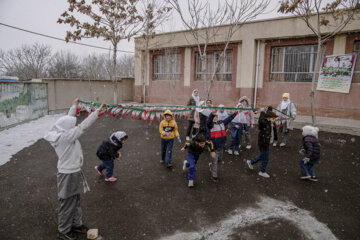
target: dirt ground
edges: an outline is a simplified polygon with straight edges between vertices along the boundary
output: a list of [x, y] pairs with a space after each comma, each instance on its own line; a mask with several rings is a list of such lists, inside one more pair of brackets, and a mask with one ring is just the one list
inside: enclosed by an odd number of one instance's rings
[[[258, 209], [256, 202], [263, 197], [291, 203], [300, 209], [308, 211], [310, 215], [330, 229], [337, 239], [360, 239], [359, 231], [360, 227], [360, 137], [351, 135], [320, 132], [319, 137], [321, 145], [321, 162], [315, 168], [319, 182], [299, 180], [300, 171], [298, 162], [301, 156], [298, 152], [301, 146], [301, 131], [295, 129], [291, 134], [287, 148], [270, 147], [270, 159], [267, 170], [271, 178], [265, 179], [257, 175], [259, 165], [252, 171], [246, 166], [246, 159], [251, 159], [259, 153], [257, 146], [257, 129], [251, 129], [253, 149], [247, 151], [243, 146], [239, 156], [225, 154], [219, 169], [219, 182], [215, 183], [210, 180], [208, 154], [203, 154], [197, 165], [198, 170], [195, 181], [195, 188], [188, 189], [186, 176], [182, 171], [182, 164], [187, 154], [180, 151], [181, 145], [175, 141], [173, 152], [173, 170], [166, 169], [160, 162], [160, 140], [157, 120], [150, 125], [129, 118], [121, 120], [102, 116], [80, 139], [85, 157], [83, 169], [91, 189], [81, 200], [85, 224], [92, 228], [98, 228], [104, 239], [171, 239], [174, 234], [194, 232], [200, 233], [217, 226], [222, 221], [233, 215], [239, 209]], [[58, 202], [56, 186], [57, 158], [55, 152], [47, 142], [43, 139], [13, 156], [10, 162], [0, 167], [0, 239], [56, 239]], [[263, 221], [259, 218], [254, 224], [244, 222], [243, 227], [234, 227], [230, 235], [221, 239], [306, 239], [310, 238], [295, 223], [283, 218], [273, 217]], [[122, 149], [123, 158], [115, 164], [114, 174], [119, 180], [115, 183], [107, 183], [93, 168], [100, 162], [95, 155], [97, 146], [115, 130], [125, 130], [130, 137]], [[178, 121], [181, 136], [184, 141], [187, 121]]]

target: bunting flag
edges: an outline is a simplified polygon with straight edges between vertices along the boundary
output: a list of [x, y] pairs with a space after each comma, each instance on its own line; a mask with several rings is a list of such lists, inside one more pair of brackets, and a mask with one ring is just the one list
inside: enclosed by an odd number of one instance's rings
[[[121, 104], [117, 105], [113, 104], [107, 105], [106, 110], [102, 111], [99, 116], [105, 115], [120, 119], [130, 116], [133, 121], [139, 119], [144, 122], [148, 123], [149, 121], [151, 124], [156, 117], [159, 123], [164, 114], [165, 110], [169, 109], [172, 113], [176, 119], [186, 119], [190, 117], [190, 112], [196, 108], [214, 110], [224, 109], [229, 111], [232, 113], [240, 110], [245, 112], [246, 115], [251, 111], [253, 111], [255, 115], [262, 111], [266, 111], [268, 107], [260, 108], [232, 108], [226, 107], [218, 108], [220, 107], [197, 106], [182, 106], [160, 105], [128, 104]], [[76, 112], [77, 116], [82, 111], [86, 111], [87, 115], [99, 108], [101, 104], [87, 101], [80, 100]], [[273, 110], [277, 111], [277, 115], [279, 115], [281, 120], [287, 120], [291, 117], [283, 113], [277, 109], [273, 108]]]

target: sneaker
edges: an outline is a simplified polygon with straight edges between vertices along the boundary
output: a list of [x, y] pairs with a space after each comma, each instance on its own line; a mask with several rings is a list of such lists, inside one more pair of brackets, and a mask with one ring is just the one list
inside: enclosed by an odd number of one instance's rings
[[194, 187], [194, 183], [193, 180], [189, 180], [188, 185], [189, 188], [193, 188]]
[[286, 144], [282, 142], [280, 145], [280, 147], [282, 147], [286, 146]]
[[309, 179], [312, 177], [309, 175], [303, 175], [299, 178], [303, 180]]
[[277, 141], [274, 141], [273, 146], [274, 147], [278, 146], [277, 145]]
[[72, 231], [69, 232], [65, 234], [59, 232], [57, 237], [59, 238], [57, 239], [68, 240], [76, 240], [76, 236], [74, 235]]
[[190, 141], [191, 140], [189, 136], [186, 136], [186, 141]]
[[82, 234], [88, 233], [86, 232], [90, 229], [86, 226], [84, 225], [82, 225], [78, 227], [72, 227], [72, 231], [78, 233], [84, 233]]
[[228, 151], [228, 154], [232, 155], [233, 153], [233, 152], [230, 148]]
[[218, 177], [216, 177], [210, 176], [210, 179], [214, 182], [218, 182]]
[[250, 150], [251, 149], [251, 145], [247, 145], [246, 148], [246, 149]]
[[188, 161], [186, 160], [184, 160], [183, 165], [183, 169], [182, 167], [183, 171], [186, 171], [187, 166], [186, 165]]
[[117, 181], [117, 178], [116, 178], [112, 176], [109, 178], [105, 178], [105, 181], [109, 182], [113, 182]]
[[166, 167], [170, 169], [171, 167], [172, 169], [172, 164], [171, 163], [167, 163], [166, 166]]
[[253, 170], [253, 165], [251, 164], [251, 160], [247, 160], [248, 167], [252, 170]]
[[162, 165], [165, 161], [161, 159], [160, 162]]
[[318, 180], [316, 176], [312, 176], [308, 179], [315, 182], [319, 181]]
[[97, 166], [95, 166], [95, 168], [98, 173], [98, 174], [102, 176], [103, 175], [102, 171], [99, 170]]
[[270, 178], [270, 175], [265, 172], [261, 172], [260, 170], [259, 175], [265, 178]]
[[239, 154], [239, 152], [238, 151], [234, 151], [234, 155], [238, 156]]

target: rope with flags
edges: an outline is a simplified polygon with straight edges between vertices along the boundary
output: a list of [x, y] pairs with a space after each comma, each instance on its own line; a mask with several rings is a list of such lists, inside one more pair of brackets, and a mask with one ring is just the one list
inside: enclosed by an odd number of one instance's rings
[[[139, 118], [143, 121], [152, 123], [155, 117], [160, 123], [160, 119], [163, 117], [165, 110], [169, 109], [173, 113], [174, 117], [178, 119], [185, 118], [189, 118], [191, 110], [198, 108], [199, 109], [209, 109], [218, 110], [222, 109], [231, 111], [233, 112], [241, 110], [242, 111], [253, 111], [255, 115], [259, 112], [267, 110], [268, 106], [261, 108], [241, 108], [221, 107], [199, 106], [187, 106], [165, 105], [124, 104], [109, 104], [105, 110], [99, 114], [99, 116], [103, 115], [110, 116], [121, 119], [130, 115], [131, 119], [135, 120]], [[79, 115], [81, 111], [85, 111], [89, 114], [96, 110], [100, 107], [101, 103], [90, 102], [88, 101], [79, 100], [78, 107], [76, 113]], [[273, 108], [275, 110], [279, 113], [281, 120], [287, 120], [291, 118], [291, 117], [283, 113], [277, 109]]]

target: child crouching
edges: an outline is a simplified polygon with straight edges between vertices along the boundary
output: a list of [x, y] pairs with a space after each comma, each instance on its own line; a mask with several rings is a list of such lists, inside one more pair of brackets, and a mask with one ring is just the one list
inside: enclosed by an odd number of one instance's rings
[[312, 181], [318, 181], [317, 177], [316, 177], [314, 169], [314, 165], [319, 163], [320, 155], [320, 144], [317, 137], [318, 137], [318, 133], [319, 129], [316, 127], [308, 126], [304, 126], [302, 130], [304, 131], [302, 132], [303, 138], [303, 149], [300, 150], [300, 153], [304, 154], [305, 156], [299, 161], [302, 175], [301, 179], [305, 180], [308, 179]]
[[187, 186], [191, 188], [194, 187], [194, 180], [196, 172], [196, 165], [198, 160], [201, 153], [206, 149], [205, 146], [209, 146], [211, 153], [211, 157], [214, 158], [216, 157], [215, 154], [212, 142], [211, 141], [207, 141], [204, 135], [203, 134], [199, 134], [190, 142], [186, 142], [184, 146], [181, 150], [183, 153], [187, 148], [188, 150], [188, 154], [189, 160], [184, 160], [183, 171], [185, 171], [187, 167], [188, 169], [189, 167], [188, 179], [189, 181]]
[[105, 181], [112, 182], [114, 182], [118, 179], [113, 176], [114, 162], [115, 159], [118, 160], [120, 159], [122, 155], [119, 151], [122, 147], [122, 146], [128, 138], [128, 137], [125, 132], [121, 131], [117, 131], [112, 134], [109, 138], [102, 142], [102, 143], [99, 147], [96, 154], [102, 162], [102, 163], [97, 166], [95, 166], [95, 168], [100, 175], [103, 175], [103, 170], [106, 169], [106, 172]]

